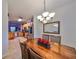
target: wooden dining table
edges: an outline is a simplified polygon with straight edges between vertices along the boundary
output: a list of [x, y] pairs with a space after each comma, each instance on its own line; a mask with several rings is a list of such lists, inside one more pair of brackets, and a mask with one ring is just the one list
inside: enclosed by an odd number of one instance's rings
[[71, 48], [69, 48], [66, 46], [61, 45], [61, 46], [56, 43], [53, 43], [53, 41], [49, 49], [44, 47], [37, 44], [37, 39], [33, 39], [35, 40], [31, 40], [27, 42], [27, 46], [30, 48], [31, 48], [37, 53], [41, 56], [42, 56], [42, 59], [75, 59], [76, 58], [75, 54], [76, 55], [74, 50]]

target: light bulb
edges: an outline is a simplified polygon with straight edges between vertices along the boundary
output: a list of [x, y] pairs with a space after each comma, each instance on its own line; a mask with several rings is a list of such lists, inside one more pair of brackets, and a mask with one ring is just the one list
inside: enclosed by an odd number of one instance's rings
[[54, 17], [55, 13], [55, 12], [51, 13], [50, 12], [49, 17]]
[[44, 20], [43, 23], [47, 23], [47, 20]]
[[46, 20], [50, 20], [51, 17], [46, 17]]
[[43, 21], [44, 19], [45, 18], [41, 18], [40, 21]]
[[43, 17], [47, 17], [49, 13], [50, 12], [45, 12], [41, 15], [43, 15]]
[[23, 20], [22, 19], [18, 19], [19, 22]]
[[38, 18], [36, 19], [41, 19], [43, 17], [40, 15], [36, 17]]

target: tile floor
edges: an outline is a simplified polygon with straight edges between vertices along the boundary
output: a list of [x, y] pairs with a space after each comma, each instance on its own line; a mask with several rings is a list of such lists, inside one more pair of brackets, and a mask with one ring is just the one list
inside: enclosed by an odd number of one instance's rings
[[22, 37], [18, 37], [12, 40], [9, 40], [9, 46], [7, 56], [6, 56], [2, 59], [22, 59], [20, 46], [19, 43], [19, 39], [26, 39]]

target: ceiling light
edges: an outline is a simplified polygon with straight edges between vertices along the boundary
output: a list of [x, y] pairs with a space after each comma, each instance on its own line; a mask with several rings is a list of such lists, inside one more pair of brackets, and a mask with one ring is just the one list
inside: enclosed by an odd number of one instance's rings
[[43, 15], [43, 17], [47, 17], [49, 13], [50, 12], [45, 12], [41, 15]]
[[54, 18], [55, 12], [49, 13], [51, 12], [46, 11], [46, 0], [44, 0], [44, 13], [42, 13], [42, 15], [37, 16], [37, 19], [44, 23], [48, 23], [46, 22], [51, 19], [53, 16]]
[[46, 20], [50, 20], [52, 18], [50, 17], [46, 17]]
[[47, 23], [47, 20], [44, 20], [43, 23]]
[[19, 22], [23, 20], [22, 19], [18, 19]]
[[45, 18], [41, 18], [40, 21], [43, 21], [44, 19]]
[[55, 13], [55, 12], [51, 13], [50, 12], [49, 17], [54, 17]]
[[38, 18], [36, 19], [41, 19], [43, 17], [40, 15], [36, 17]]

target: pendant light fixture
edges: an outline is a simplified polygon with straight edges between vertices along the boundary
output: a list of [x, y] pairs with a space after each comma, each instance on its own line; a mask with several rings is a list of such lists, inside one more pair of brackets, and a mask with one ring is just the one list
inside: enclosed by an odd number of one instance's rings
[[23, 17], [19, 17], [18, 22], [21, 22], [23, 19]]
[[47, 23], [48, 21], [49, 20], [54, 17], [55, 13], [56, 12], [49, 13], [51, 12], [46, 11], [46, 0], [44, 0], [44, 13], [40, 14], [42, 15], [37, 16], [37, 19], [41, 21], [43, 23]]

